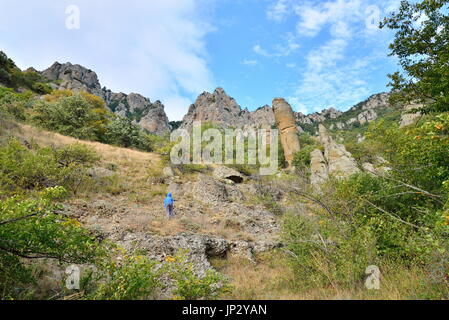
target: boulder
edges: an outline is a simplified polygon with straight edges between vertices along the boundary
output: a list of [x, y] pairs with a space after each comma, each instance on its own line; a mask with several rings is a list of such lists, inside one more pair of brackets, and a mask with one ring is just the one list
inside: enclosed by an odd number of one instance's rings
[[174, 177], [175, 175], [172, 168], [170, 167], [165, 167], [163, 170], [163, 175], [168, 178]]
[[228, 191], [227, 193], [226, 185], [222, 183], [207, 175], [202, 174], [198, 176], [198, 177], [196, 182], [192, 186], [190, 191], [193, 197], [205, 203], [215, 204], [223, 202], [228, 202], [229, 200]]
[[215, 168], [213, 172], [213, 176], [217, 179], [222, 180], [229, 180], [233, 182], [238, 184], [243, 182], [244, 178], [242, 174], [241, 174], [237, 171], [231, 168], [224, 166], [220, 166]]

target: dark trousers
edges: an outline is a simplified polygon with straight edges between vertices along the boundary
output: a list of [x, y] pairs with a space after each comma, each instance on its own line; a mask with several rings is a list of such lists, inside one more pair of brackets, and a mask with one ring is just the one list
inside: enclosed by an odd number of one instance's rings
[[175, 217], [174, 216], [174, 208], [173, 204], [171, 205], [167, 205], [166, 209], [168, 217], [169, 218]]

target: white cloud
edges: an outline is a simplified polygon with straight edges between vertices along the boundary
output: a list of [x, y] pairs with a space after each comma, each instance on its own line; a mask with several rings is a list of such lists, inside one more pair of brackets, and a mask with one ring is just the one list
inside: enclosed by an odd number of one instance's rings
[[[392, 35], [385, 30], [381, 30], [367, 26], [369, 19], [373, 20], [373, 14], [369, 15], [367, 8], [376, 8], [378, 20], [399, 6], [400, 0], [373, 0], [368, 3], [362, 0], [325, 0], [320, 2], [308, 0], [298, 1], [278, 0], [277, 12], [275, 4], [268, 8], [268, 17], [279, 22], [288, 16], [288, 12], [294, 12], [296, 27], [295, 43], [308, 38], [314, 38], [312, 44], [318, 42], [316, 47], [309, 48], [302, 60], [306, 61], [304, 67], [299, 68], [298, 81], [288, 84], [292, 91], [289, 99], [297, 109], [306, 112], [308, 107], [310, 111], [319, 111], [326, 107], [333, 107], [342, 108], [358, 102], [373, 93], [370, 78], [371, 72], [377, 69], [380, 61], [385, 62], [387, 45]], [[289, 68], [294, 68], [296, 64], [285, 64]], [[377, 20], [371, 23], [377, 24]]]
[[250, 66], [254, 66], [258, 64], [258, 61], [256, 60], [252, 60], [246, 59], [242, 61], [242, 64], [245, 65]]
[[301, 103], [299, 98], [297, 97], [288, 97], [287, 100], [293, 108], [295, 111], [300, 112], [304, 114], [308, 114], [308, 110], [306, 106], [302, 103]]
[[320, 32], [325, 25], [330, 25], [332, 30], [338, 35], [344, 34], [346, 36], [350, 33], [349, 24], [358, 21], [362, 21], [363, 17], [361, 0], [337, 0], [316, 4], [308, 3], [295, 5], [295, 11], [299, 18], [299, 21], [297, 25], [297, 32], [302, 35], [310, 36], [314, 36]]
[[258, 44], [253, 47], [253, 50], [256, 54], [267, 57], [285, 57], [290, 55], [299, 49], [300, 45], [296, 41], [295, 36], [289, 31], [283, 38], [283, 44], [277, 44], [274, 48], [272, 52], [269, 52], [260, 45]]
[[270, 54], [264, 49], [259, 45], [258, 44], [253, 47], [253, 51], [257, 54], [268, 57], [272, 55]]
[[349, 46], [349, 42], [341, 39], [333, 39], [316, 50], [311, 51], [307, 57], [307, 68], [301, 75], [301, 82], [299, 83], [294, 96], [299, 98], [305, 105], [312, 106], [316, 106], [312, 111], [319, 111], [325, 107], [342, 107], [362, 100], [367, 97], [370, 93], [369, 85], [366, 80], [369, 74], [369, 66], [373, 62], [371, 57], [360, 58], [355, 61], [347, 60], [345, 53]]
[[[205, 35], [214, 30], [201, 14], [202, 7], [210, 3], [203, 0], [151, 0], [142, 5], [140, 0], [130, 0], [126, 1], [112, 0], [105, 4], [99, 1], [77, 0], [65, 1], [43, 0], [39, 1], [7, 0], [2, 2], [2, 9], [0, 13], [0, 30], [9, 30], [0, 38], [0, 47], [23, 67], [33, 66], [40, 69], [49, 67], [54, 61], [78, 63], [97, 71], [101, 83], [114, 91], [138, 92], [154, 100], [161, 100], [166, 106], [166, 110], [171, 120], [178, 120], [186, 113], [191, 100], [202, 91], [212, 89], [214, 85], [213, 75], [207, 64], [208, 55], [205, 45]], [[81, 30], [66, 30], [65, 25], [65, 7], [72, 4], [79, 6], [80, 10]]]
[[269, 19], [280, 22], [281, 21], [290, 13], [289, 6], [289, 1], [287, 0], [277, 0], [271, 5], [269, 7], [267, 11], [267, 15]]

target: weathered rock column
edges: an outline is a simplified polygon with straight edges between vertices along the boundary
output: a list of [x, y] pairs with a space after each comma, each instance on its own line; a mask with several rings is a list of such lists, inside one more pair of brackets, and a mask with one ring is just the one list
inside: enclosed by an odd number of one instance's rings
[[273, 109], [277, 126], [279, 128], [280, 132], [281, 141], [284, 151], [285, 158], [291, 168], [293, 162], [294, 154], [300, 150], [300, 144], [299, 140], [297, 127], [295, 118], [291, 107], [284, 99], [280, 98], [273, 99]]

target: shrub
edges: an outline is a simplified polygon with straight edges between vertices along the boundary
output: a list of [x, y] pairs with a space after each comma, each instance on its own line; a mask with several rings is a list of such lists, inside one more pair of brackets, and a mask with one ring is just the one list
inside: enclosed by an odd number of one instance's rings
[[119, 260], [115, 259], [107, 260], [100, 267], [101, 272], [99, 278], [95, 281], [101, 281], [96, 289], [86, 297], [89, 299], [104, 300], [140, 300], [155, 299], [157, 295], [162, 287], [161, 276], [161, 270], [156, 271], [156, 267], [157, 263], [142, 256], [126, 256]]
[[151, 144], [147, 136], [140, 127], [134, 124], [130, 119], [121, 117], [115, 117], [106, 127], [105, 142], [115, 145], [128, 148], [130, 147], [148, 151], [151, 151]]
[[54, 131], [77, 138], [103, 142], [106, 131], [106, 127], [109, 120], [109, 114], [103, 102], [93, 95], [85, 94], [75, 94], [75, 95], [61, 98], [55, 102], [50, 102], [41, 101], [36, 103], [33, 108], [33, 114], [31, 118], [32, 122], [45, 129]]
[[353, 287], [359, 286], [363, 283], [365, 269], [369, 266], [376, 263], [376, 257], [375, 238], [373, 232], [367, 227], [356, 228], [347, 224], [323, 218], [317, 221], [310, 220], [304, 217], [288, 215], [285, 220], [283, 226], [284, 240], [290, 253], [290, 261], [296, 276], [303, 286], [314, 287], [340, 286]]
[[68, 146], [58, 149], [53, 149], [48, 147], [44, 148], [33, 146], [33, 149], [28, 149], [16, 140], [12, 139], [4, 146], [0, 146], [0, 193], [10, 194], [21, 193], [27, 190], [41, 190], [48, 187], [63, 186], [69, 190], [75, 192], [82, 182], [87, 178], [86, 169], [98, 160], [93, 150], [78, 145]]
[[189, 262], [185, 252], [181, 252], [175, 257], [168, 257], [166, 260], [168, 273], [173, 280], [174, 280], [175, 288], [173, 292], [175, 299], [188, 300], [199, 300], [203, 299], [210, 300], [218, 298], [231, 289], [226, 278], [216, 271], [211, 269], [207, 270], [204, 276], [200, 277], [195, 271], [192, 263]]
[[15, 92], [11, 89], [5, 88], [0, 87], [0, 110], [6, 114], [9, 115], [18, 120], [22, 120], [22, 121], [26, 119], [26, 109], [29, 107], [31, 95], [30, 93], [26, 93], [20, 94]]
[[61, 186], [44, 190], [37, 199], [29, 199], [25, 200], [15, 197], [0, 201], [0, 298], [22, 298], [29, 290], [29, 286], [35, 282], [32, 270], [35, 265], [33, 262], [39, 259], [54, 259], [60, 262], [85, 264], [94, 262], [97, 257], [101, 256], [104, 252], [86, 230], [82, 229], [79, 223], [67, 219], [55, 213], [60, 207], [52, 202], [65, 196], [65, 191]]

